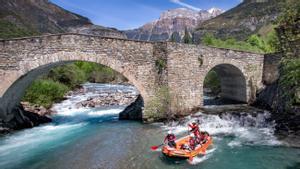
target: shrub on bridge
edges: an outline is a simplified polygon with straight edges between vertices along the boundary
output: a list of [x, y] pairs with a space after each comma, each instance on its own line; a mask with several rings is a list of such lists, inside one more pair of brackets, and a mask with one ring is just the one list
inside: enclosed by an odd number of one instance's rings
[[23, 101], [29, 102], [32, 104], [40, 106], [44, 106], [46, 108], [50, 108], [54, 102], [57, 102], [63, 99], [65, 93], [69, 91], [69, 88], [65, 85], [64, 84], [47, 79], [39, 79], [35, 81], [34, 81], [32, 85], [27, 89], [25, 94], [23, 98]]

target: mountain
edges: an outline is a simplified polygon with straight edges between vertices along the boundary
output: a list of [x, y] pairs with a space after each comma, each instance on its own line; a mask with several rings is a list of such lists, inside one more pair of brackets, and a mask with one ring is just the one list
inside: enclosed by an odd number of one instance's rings
[[107, 28], [102, 26], [93, 25], [91, 21], [87, 18], [74, 13], [68, 11], [54, 4], [47, 0], [0, 0], [0, 38], [11, 38], [16, 37], [38, 35], [44, 34], [67, 33], [65, 32], [79, 33], [97, 35], [115, 37], [125, 37], [125, 35], [115, 29], [111, 28]]
[[136, 40], [157, 41], [162, 41], [169, 40], [173, 33], [176, 37], [176, 41], [180, 42], [184, 34], [186, 28], [190, 33], [191, 33], [196, 26], [200, 24], [204, 21], [214, 17], [222, 13], [223, 12], [221, 9], [213, 8], [209, 10], [194, 11], [194, 10], [183, 8], [179, 8], [166, 11], [161, 14], [159, 19], [152, 22], [146, 24], [139, 28], [125, 31], [127, 38]]
[[244, 40], [250, 35], [256, 33], [264, 34], [265, 33], [272, 28], [272, 24], [276, 19], [282, 11], [282, 6], [283, 8], [285, 0], [244, 0], [241, 4], [231, 9], [212, 19], [205, 21], [197, 26], [196, 30], [193, 35], [196, 42], [200, 41], [202, 36], [207, 33], [213, 33], [216, 37], [224, 39], [231, 37], [235, 38], [239, 40]]

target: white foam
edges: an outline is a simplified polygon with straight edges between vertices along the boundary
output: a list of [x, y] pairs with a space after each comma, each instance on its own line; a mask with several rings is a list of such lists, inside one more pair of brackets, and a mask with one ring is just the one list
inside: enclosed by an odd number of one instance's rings
[[[85, 113], [94, 116], [113, 114], [117, 114], [123, 110], [123, 108], [114, 109], [106, 110], [97, 110], [97, 108], [91, 108], [79, 107], [75, 104], [85, 101], [89, 98], [91, 98], [105, 94], [109, 92], [115, 92], [120, 91], [125, 92], [129, 92], [137, 95], [138, 93], [137, 89], [133, 86], [117, 85], [107, 84], [85, 83], [83, 86], [85, 92], [81, 93], [77, 93], [73, 95], [67, 96], [67, 99], [60, 103], [54, 104], [54, 105], [51, 109], [56, 112], [57, 112], [57, 115], [62, 116], [72, 116], [81, 115]], [[92, 111], [95, 110], [97, 111]]]
[[213, 136], [225, 135], [229, 135], [234, 136], [234, 139], [228, 143], [228, 146], [232, 147], [244, 145], [254, 145], [252, 144], [259, 145], [278, 145], [282, 144], [274, 135], [274, 126], [275, 126], [274, 122], [269, 122], [265, 119], [268, 119], [270, 115], [268, 112], [261, 113], [256, 115], [257, 116], [252, 116], [248, 114], [242, 114], [238, 116], [230, 114], [224, 114], [220, 116], [218, 115], [209, 115], [199, 112], [195, 114], [198, 118], [193, 118], [189, 116], [185, 119], [185, 123], [179, 125], [173, 122], [173, 123], [163, 126], [163, 130], [172, 130], [174, 134], [184, 134], [184, 132], [189, 132], [187, 127], [190, 122], [197, 120], [200, 122], [200, 130], [209, 132]]
[[102, 110], [89, 112], [88, 115], [93, 116], [97, 116], [112, 115], [117, 115], [123, 110], [125, 109], [110, 109], [108, 110]]
[[4, 152], [9, 152], [10, 154], [13, 150], [14, 151], [29, 149], [39, 146], [39, 144], [59, 139], [64, 136], [66, 132], [70, 132], [76, 130], [81, 127], [87, 124], [85, 123], [79, 123], [77, 124], [73, 124], [53, 125], [53, 124], [34, 128], [21, 131], [12, 135], [6, 137], [3, 142], [3, 145], [0, 145], [0, 156], [2, 156]]
[[190, 160], [187, 161], [192, 165], [195, 165], [200, 163], [208, 159], [212, 156], [212, 153], [217, 149], [215, 148], [207, 150], [205, 155], [199, 155], [194, 157], [192, 161], [188, 161]]

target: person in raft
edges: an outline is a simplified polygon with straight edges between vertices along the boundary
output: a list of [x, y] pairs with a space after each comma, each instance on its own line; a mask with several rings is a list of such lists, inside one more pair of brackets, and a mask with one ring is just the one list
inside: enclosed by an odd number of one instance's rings
[[204, 133], [201, 133], [200, 140], [201, 142], [199, 143], [204, 144], [207, 142], [209, 135], [207, 132], [202, 132]]
[[200, 133], [199, 126], [197, 122], [195, 121], [194, 121], [190, 124], [188, 124], [188, 127], [191, 128], [190, 132], [191, 132], [195, 135], [195, 139], [196, 143], [200, 144], [199, 143], [201, 142]]
[[189, 144], [189, 148], [190, 152], [191, 150], [195, 150], [196, 144], [196, 138], [194, 134], [192, 133], [190, 135]]
[[171, 132], [173, 131], [168, 131], [168, 133], [164, 140], [164, 143], [168, 142], [168, 146], [171, 147], [175, 148], [176, 146], [176, 142], [175, 144], [176, 136]]

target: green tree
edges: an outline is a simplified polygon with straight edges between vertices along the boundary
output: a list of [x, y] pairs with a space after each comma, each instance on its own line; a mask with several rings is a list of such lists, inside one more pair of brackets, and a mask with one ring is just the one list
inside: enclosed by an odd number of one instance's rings
[[170, 42], [177, 42], [177, 40], [176, 33], [174, 31], [171, 35], [170, 40]]
[[192, 38], [190, 35], [190, 34], [187, 28], [185, 28], [184, 37], [183, 38], [183, 42], [187, 44], [192, 44], [193, 43]]
[[278, 19], [278, 23], [281, 25], [292, 25], [299, 21], [300, 11], [300, 1], [298, 0], [286, 0], [285, 6], [284, 8], [284, 12], [280, 15]]
[[212, 71], [209, 71], [205, 78], [204, 83], [204, 88], [208, 88], [211, 89], [212, 93], [216, 95], [220, 93], [221, 91], [221, 83], [217, 73], [215, 71], [211, 70]]
[[48, 78], [53, 80], [64, 84], [72, 89], [76, 88], [77, 87], [81, 84], [88, 80], [85, 73], [79, 68], [76, 65], [72, 64], [67, 64], [53, 69], [49, 72], [48, 77]]
[[208, 33], [204, 35], [202, 39], [202, 43], [206, 45], [214, 45], [214, 41], [215, 39], [213, 35], [209, 33]]

